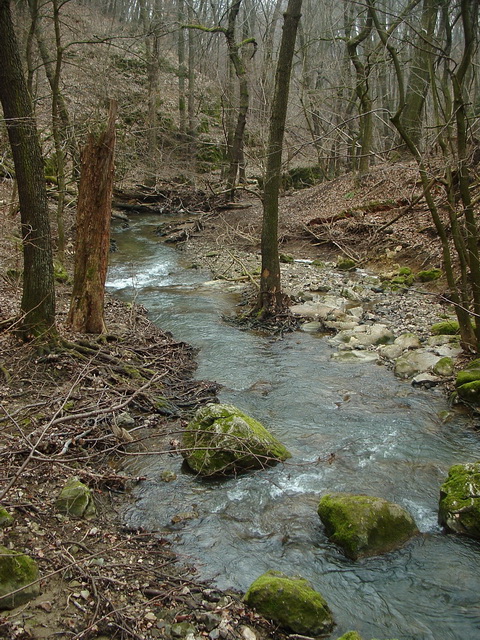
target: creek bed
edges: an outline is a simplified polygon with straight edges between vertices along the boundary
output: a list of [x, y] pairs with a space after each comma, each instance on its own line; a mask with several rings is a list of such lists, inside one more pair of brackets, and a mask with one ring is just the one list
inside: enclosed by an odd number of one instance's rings
[[[220, 401], [233, 403], [265, 424], [294, 454], [287, 463], [264, 471], [222, 480], [201, 480], [183, 469], [181, 456], [146, 456], [133, 463], [134, 471], [148, 478], [136, 490], [125, 517], [129, 525], [160, 532], [170, 531], [176, 553], [196, 567], [201, 578], [212, 579], [220, 589], [233, 588], [243, 591], [263, 572], [273, 568], [308, 578], [328, 601], [337, 623], [332, 639], [353, 628], [367, 638], [396, 638], [400, 640], [473, 640], [480, 637], [480, 543], [441, 532], [437, 522], [438, 491], [450, 465], [480, 459], [480, 437], [459, 414], [445, 423], [440, 418], [448, 407], [441, 391], [413, 389], [409, 383], [397, 380], [385, 367], [374, 364], [340, 364], [331, 359], [333, 350], [325, 339], [300, 332], [279, 339], [242, 331], [221, 321], [222, 314], [231, 314], [239, 296], [234, 287], [206, 282], [207, 276], [184, 265], [181, 252], [163, 244], [154, 233], [159, 218], [137, 216], [128, 228], [115, 231], [118, 250], [112, 256], [107, 288], [123, 299], [143, 303], [155, 323], [199, 349], [196, 377], [221, 383]], [[348, 561], [325, 536], [316, 511], [320, 496], [327, 491], [349, 491], [379, 496], [406, 506], [415, 519], [422, 534], [397, 552], [355, 562]], [[162, 482], [159, 475], [169, 469], [178, 476], [174, 482]], [[183, 514], [178, 524], [170, 524], [173, 517]]]

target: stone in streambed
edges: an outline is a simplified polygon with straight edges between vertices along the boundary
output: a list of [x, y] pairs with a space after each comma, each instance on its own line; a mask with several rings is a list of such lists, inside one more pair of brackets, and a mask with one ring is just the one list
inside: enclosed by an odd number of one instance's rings
[[291, 454], [281, 442], [276, 438], [259, 422], [232, 405], [210, 403], [199, 409], [185, 430], [182, 443], [183, 455], [189, 467], [195, 472], [205, 476], [234, 473], [251, 469], [258, 469], [290, 458]]
[[439, 522], [449, 530], [461, 534], [480, 540], [480, 462], [454, 465], [450, 468], [447, 479], [442, 485], [440, 491], [439, 514]]
[[401, 546], [418, 531], [414, 521], [410, 514], [400, 506], [378, 497], [345, 493], [330, 493], [321, 498], [318, 508], [318, 513], [324, 525], [327, 536], [342, 548], [346, 556], [354, 560], [360, 558], [388, 552]]
[[309, 636], [317, 636], [330, 632], [334, 624], [332, 615], [326, 602], [319, 592], [314, 590], [308, 581], [301, 577], [289, 577], [280, 572], [274, 571], [268, 571], [253, 582], [245, 595], [244, 601], [259, 613], [283, 627], [296, 633]]
[[395, 361], [394, 372], [397, 377], [404, 379], [410, 378], [419, 373], [422, 373], [430, 370], [437, 364], [440, 359], [440, 357], [433, 352], [422, 349], [411, 351], [407, 351]]
[[393, 333], [386, 325], [380, 324], [372, 325], [358, 325], [351, 330], [340, 331], [331, 341], [336, 344], [342, 343], [353, 349], [360, 347], [364, 348], [391, 343], [394, 339]]

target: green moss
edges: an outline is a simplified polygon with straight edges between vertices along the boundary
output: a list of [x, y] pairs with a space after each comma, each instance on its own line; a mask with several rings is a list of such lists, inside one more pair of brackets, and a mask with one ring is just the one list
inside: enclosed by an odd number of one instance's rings
[[447, 479], [442, 485], [440, 489], [439, 514], [439, 522], [450, 530], [480, 540], [480, 462], [455, 465], [450, 468]]
[[336, 266], [337, 269], [345, 271], [351, 271], [356, 269], [356, 263], [353, 259], [347, 258], [342, 258], [337, 261]]
[[407, 267], [401, 267], [398, 271], [398, 275], [401, 276], [408, 276], [412, 275], [412, 271], [411, 268]]
[[466, 384], [480, 380], [480, 369], [467, 369], [458, 372], [455, 385], [459, 387]]
[[68, 283], [70, 279], [68, 273], [64, 267], [60, 263], [56, 262], [54, 264], [54, 277], [57, 282], [62, 283]]
[[412, 274], [408, 275], [402, 275], [394, 276], [390, 281], [391, 286], [393, 284], [392, 289], [395, 289], [399, 287], [409, 287], [413, 284], [415, 280], [415, 276]]
[[317, 164], [316, 166], [302, 167], [296, 167], [283, 174], [282, 179], [282, 185], [285, 190], [306, 188], [314, 185], [323, 180], [325, 174]]
[[183, 435], [184, 456], [191, 469], [203, 475], [211, 475], [223, 473], [230, 473], [247, 469], [260, 468], [266, 465], [285, 460], [292, 456], [287, 449], [257, 421], [230, 404], [208, 404], [198, 410]]
[[314, 261], [313, 259], [312, 265], [319, 268], [325, 268], [325, 262], [319, 259], [315, 259]]
[[349, 631], [343, 635], [339, 638], [336, 640], [362, 640], [362, 638], [358, 632], [354, 631]]
[[90, 489], [77, 478], [70, 478], [67, 482], [62, 490], [55, 503], [57, 510], [72, 516], [90, 519], [96, 515], [96, 509]]
[[14, 519], [12, 516], [4, 507], [0, 506], [0, 529], [8, 527], [12, 525], [14, 521]]
[[[433, 368], [433, 372], [437, 375], [444, 376], [452, 376], [454, 369], [454, 363], [452, 357], [443, 357], [435, 364]], [[479, 376], [480, 378], [480, 371]]]
[[198, 140], [196, 147], [196, 159], [205, 170], [210, 170], [213, 168], [219, 168], [226, 160], [225, 150], [223, 146], [219, 145], [217, 142], [208, 140]]
[[431, 330], [432, 335], [454, 335], [459, 334], [460, 331], [459, 327], [459, 323], [456, 321], [450, 320], [447, 321], [436, 323], [432, 325]]
[[418, 532], [415, 523], [409, 513], [400, 506], [380, 498], [368, 496], [343, 493], [333, 493], [323, 496], [319, 504], [318, 513], [325, 527], [326, 533], [332, 541], [341, 546], [347, 556], [353, 559], [387, 552], [400, 546], [413, 535]]
[[480, 404], [480, 380], [473, 380], [475, 381], [468, 382], [457, 387], [457, 391], [458, 395], [461, 399], [469, 402], [475, 404]]
[[281, 263], [290, 264], [294, 262], [294, 258], [292, 256], [284, 254], [280, 254], [279, 259]]
[[473, 360], [467, 365], [466, 370], [472, 370], [476, 369], [480, 370], [480, 359], [478, 358]]
[[[39, 584], [29, 585], [38, 579], [38, 569], [37, 565], [33, 559], [26, 555], [0, 546], [0, 610], [5, 609], [12, 609], [35, 597], [39, 594]], [[26, 587], [13, 595], [8, 595], [22, 587]]]
[[328, 633], [333, 628], [333, 618], [326, 602], [319, 592], [314, 590], [308, 581], [300, 577], [289, 577], [279, 572], [269, 571], [257, 579], [250, 587], [244, 598], [246, 603], [257, 610], [260, 614], [283, 627], [296, 633], [311, 636], [318, 636]]
[[417, 273], [416, 279], [421, 282], [427, 282], [434, 281], [438, 279], [442, 276], [442, 270], [433, 268], [434, 269], [424, 270]]

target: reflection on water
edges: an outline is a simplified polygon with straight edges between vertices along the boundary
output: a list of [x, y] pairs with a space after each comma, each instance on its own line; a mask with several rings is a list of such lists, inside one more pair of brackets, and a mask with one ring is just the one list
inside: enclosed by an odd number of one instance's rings
[[[180, 457], [143, 457], [132, 466], [148, 479], [138, 488], [126, 518], [130, 524], [158, 531], [171, 530], [177, 552], [197, 566], [202, 577], [214, 579], [218, 587], [245, 590], [257, 576], [271, 567], [308, 578], [322, 592], [333, 609], [337, 623], [333, 639], [353, 627], [366, 637], [412, 640], [473, 640], [480, 637], [479, 569], [480, 547], [478, 542], [442, 534], [437, 525], [438, 490], [450, 464], [480, 459], [480, 439], [460, 417], [445, 424], [437, 417], [446, 407], [440, 392], [413, 390], [409, 384], [396, 380], [386, 368], [376, 365], [341, 365], [330, 359], [331, 349], [326, 341], [301, 332], [279, 340], [242, 332], [221, 322], [221, 313], [230, 312], [237, 297], [224, 288], [204, 286], [205, 276], [183, 265], [181, 253], [161, 244], [152, 232], [158, 220], [138, 219], [131, 228], [117, 233], [118, 252], [112, 256], [108, 287], [126, 300], [135, 299], [147, 307], [156, 323], [200, 349], [197, 376], [223, 384], [220, 400], [232, 402], [265, 423], [290, 449], [294, 457], [282, 466], [226, 480], [201, 480], [183, 470]], [[404, 548], [385, 556], [350, 562], [326, 538], [315, 510], [321, 495], [332, 490], [370, 493], [400, 503], [412, 513], [422, 534]], [[173, 515], [196, 510], [199, 518], [171, 525]], [[167, 468], [179, 474], [174, 483], [159, 482], [160, 473]]]

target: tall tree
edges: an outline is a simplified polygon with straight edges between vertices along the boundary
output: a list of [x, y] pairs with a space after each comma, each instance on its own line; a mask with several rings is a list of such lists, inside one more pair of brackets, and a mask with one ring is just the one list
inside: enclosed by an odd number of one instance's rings
[[23, 290], [21, 309], [23, 316], [21, 324], [23, 336], [26, 338], [43, 336], [50, 337], [55, 333], [55, 295], [51, 238], [43, 160], [32, 104], [23, 73], [19, 51], [11, 15], [9, 0], [0, 0], [0, 101], [2, 105], [14, 162], [20, 207], [24, 265]]
[[417, 33], [407, 86], [406, 85], [405, 107], [401, 115], [402, 125], [409, 136], [414, 140], [416, 145], [419, 146], [422, 138], [422, 126], [424, 118], [424, 106], [431, 79], [430, 71], [435, 50], [434, 35], [438, 11], [442, 0], [423, 0], [421, 24]]
[[262, 317], [267, 317], [276, 314], [284, 308], [285, 302], [281, 287], [278, 242], [278, 202], [281, 177], [282, 155], [292, 64], [298, 27], [301, 15], [302, 0], [289, 0], [285, 15], [281, 42], [276, 71], [274, 96], [273, 100], [267, 152], [267, 162], [263, 200], [263, 220], [261, 242], [262, 263], [259, 298], [257, 304], [257, 309]]

